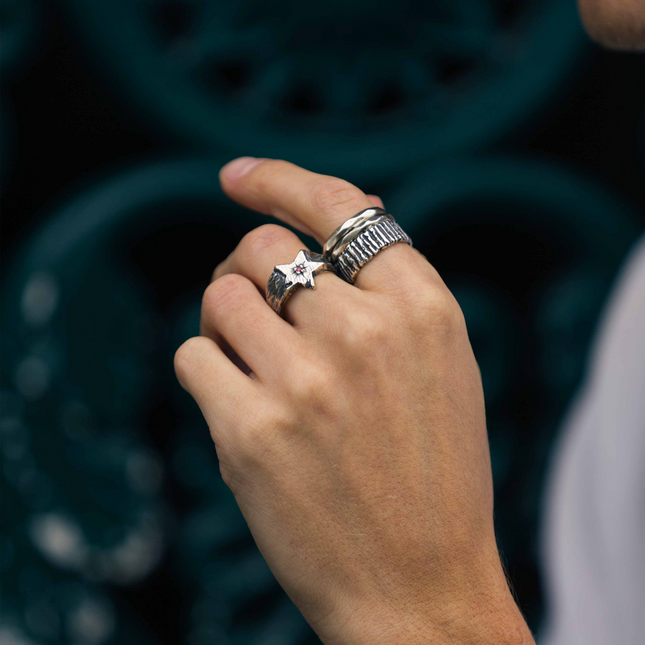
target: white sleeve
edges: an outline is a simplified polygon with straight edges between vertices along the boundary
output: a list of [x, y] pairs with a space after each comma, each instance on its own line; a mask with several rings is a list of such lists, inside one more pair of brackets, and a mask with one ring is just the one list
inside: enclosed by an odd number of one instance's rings
[[548, 486], [543, 527], [543, 569], [546, 586], [547, 624], [538, 641], [542, 645], [643, 645], [645, 641], [645, 239], [642, 239], [632, 254], [607, 310], [595, 348], [586, 385], [570, 411], [561, 442], [557, 447]]

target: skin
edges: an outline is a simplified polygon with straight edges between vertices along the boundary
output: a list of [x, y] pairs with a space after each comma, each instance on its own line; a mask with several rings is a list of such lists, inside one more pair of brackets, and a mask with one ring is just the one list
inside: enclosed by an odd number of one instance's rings
[[579, 9], [586, 29], [591, 37], [600, 44], [614, 49], [625, 50], [645, 50], [645, 0], [578, 0]]
[[[282, 319], [269, 308], [262, 295], [274, 265], [290, 263], [303, 245], [295, 234], [280, 226], [267, 225], [250, 232], [216, 270], [203, 298], [201, 335], [182, 344], [174, 363], [180, 383], [193, 395], [207, 420], [218, 455], [222, 477], [234, 494], [258, 546], [282, 586], [326, 645], [530, 643], [534, 641], [511, 595], [496, 548], [493, 524], [493, 494], [481, 380], [460, 308], [431, 264], [420, 253], [401, 243], [381, 252], [362, 269], [354, 287], [327, 272], [316, 277], [317, 290], [298, 289], [286, 304]], [[223, 190], [236, 202], [279, 219], [322, 242], [340, 223], [370, 205], [382, 206], [381, 200], [340, 179], [314, 174], [284, 161], [241, 158], [226, 165], [219, 174]], [[582, 18], [592, 38], [606, 46], [622, 49], [645, 49], [645, 0], [579, 0]]]
[[[293, 232], [271, 223], [249, 233], [216, 271], [202, 301], [201, 335], [186, 342], [176, 353], [175, 366], [180, 383], [195, 397], [209, 425], [219, 459], [222, 477], [234, 494], [258, 546], [282, 586], [325, 644], [436, 643], [532, 643], [532, 638], [508, 588], [496, 545], [493, 524], [493, 493], [481, 379], [460, 308], [434, 268], [419, 252], [402, 243], [383, 250], [361, 270], [354, 286], [327, 272], [316, 277], [316, 290], [298, 289], [286, 303], [282, 318], [272, 311], [262, 295], [274, 264], [289, 264], [304, 245]], [[321, 244], [342, 221], [381, 200], [340, 179], [312, 173], [284, 161], [241, 159], [224, 166], [219, 177], [224, 191], [235, 201], [312, 233]]]

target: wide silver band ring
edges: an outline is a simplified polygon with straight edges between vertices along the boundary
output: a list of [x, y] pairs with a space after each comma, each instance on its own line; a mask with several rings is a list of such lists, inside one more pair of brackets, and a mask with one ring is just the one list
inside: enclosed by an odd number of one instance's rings
[[361, 268], [382, 250], [396, 243], [403, 242], [412, 246], [412, 240], [395, 221], [384, 219], [364, 230], [344, 247], [334, 263], [340, 276], [350, 284], [354, 283]]
[[276, 313], [280, 314], [285, 303], [296, 289], [301, 286], [315, 290], [314, 276], [326, 271], [337, 273], [335, 266], [320, 254], [303, 249], [297, 255], [293, 262], [287, 265], [276, 265], [269, 278], [267, 284], [266, 299], [268, 303]]

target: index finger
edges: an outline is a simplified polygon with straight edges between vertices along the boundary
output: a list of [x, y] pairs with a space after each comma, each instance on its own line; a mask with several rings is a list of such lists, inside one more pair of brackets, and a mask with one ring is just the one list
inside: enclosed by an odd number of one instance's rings
[[225, 193], [235, 201], [253, 210], [273, 216], [315, 238], [321, 245], [338, 226], [360, 211], [373, 205], [369, 197], [350, 182], [334, 177], [311, 172], [286, 161], [243, 157], [226, 164], [220, 171], [220, 182]]
[[[377, 197], [366, 195], [358, 188], [345, 180], [308, 171], [286, 161], [245, 157], [234, 160], [220, 170], [220, 179], [224, 192], [235, 201], [254, 210], [271, 215], [312, 236], [322, 245], [333, 231], [346, 220], [367, 208], [381, 204]], [[398, 276], [401, 270], [410, 274], [421, 272], [431, 273], [435, 281], [438, 276], [423, 256], [406, 244], [394, 244], [383, 252], [379, 252], [360, 270], [354, 284], [358, 287], [370, 290], [400, 292], [401, 282]]]

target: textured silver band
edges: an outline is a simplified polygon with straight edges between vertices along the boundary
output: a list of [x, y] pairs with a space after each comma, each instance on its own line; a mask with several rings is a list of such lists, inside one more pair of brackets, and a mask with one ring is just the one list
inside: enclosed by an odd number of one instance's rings
[[412, 240], [395, 221], [385, 220], [371, 226], [348, 244], [337, 259], [335, 264], [340, 276], [349, 283], [353, 284], [360, 269], [380, 251], [396, 243], [402, 242], [412, 245]]
[[342, 253], [348, 245], [365, 231], [382, 222], [388, 220], [394, 222], [393, 216], [388, 213], [385, 212], [376, 214], [361, 222], [345, 232], [345, 233], [333, 248], [329, 256], [325, 256], [333, 263], [335, 264]]

